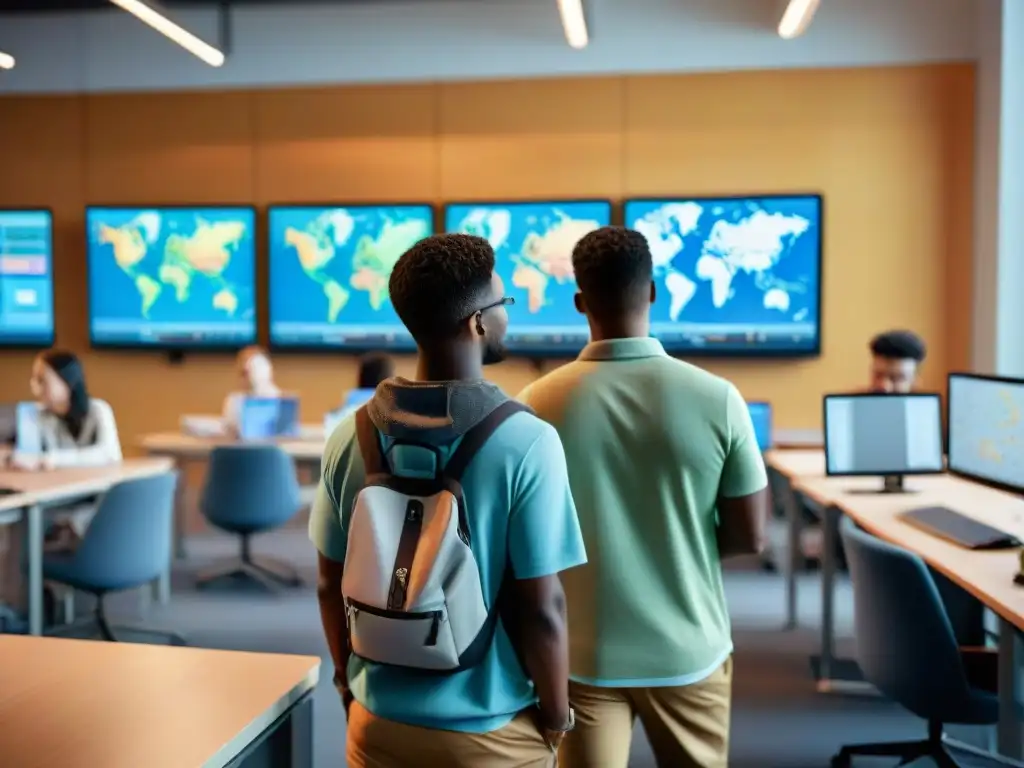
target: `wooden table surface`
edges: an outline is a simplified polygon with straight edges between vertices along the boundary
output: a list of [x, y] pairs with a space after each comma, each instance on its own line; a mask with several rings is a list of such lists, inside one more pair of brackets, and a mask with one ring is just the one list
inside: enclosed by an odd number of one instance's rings
[[0, 472], [0, 487], [16, 489], [20, 492], [0, 497], [0, 511], [58, 502], [75, 497], [102, 493], [120, 481], [163, 473], [173, 470], [173, 462], [167, 458], [140, 458], [126, 460], [119, 464], [101, 467], [30, 471], [5, 470]]
[[904, 483], [910, 493], [897, 494], [865, 493], [881, 486], [880, 477], [826, 477], [823, 453], [819, 451], [772, 451], [765, 457], [768, 463], [790, 478], [794, 488], [822, 505], [834, 504], [871, 533], [917, 554], [1005, 619], [1024, 632], [1024, 588], [1015, 584], [1013, 578], [1020, 568], [1020, 550], [988, 551], [971, 551], [927, 533], [903, 521], [900, 514], [919, 507], [944, 506], [1024, 540], [1024, 501], [1018, 496], [949, 475], [907, 476]]
[[[166, 432], [147, 435], [141, 440], [141, 445], [146, 452], [155, 455], [163, 455], [177, 458], [198, 459], [206, 458], [215, 447], [223, 445], [235, 445], [239, 441], [228, 437], [198, 437], [176, 432]], [[322, 456], [325, 443], [323, 439], [311, 440], [305, 439], [284, 439], [271, 443], [283, 449], [287, 454], [300, 461], [319, 461]]]
[[14, 636], [0, 636], [0, 764], [16, 768], [218, 768], [227, 764], [317, 683], [321, 659], [312, 657]]

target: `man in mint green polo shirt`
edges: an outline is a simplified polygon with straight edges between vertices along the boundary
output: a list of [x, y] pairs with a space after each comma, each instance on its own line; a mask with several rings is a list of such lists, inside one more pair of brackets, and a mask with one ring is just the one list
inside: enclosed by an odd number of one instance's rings
[[728, 554], [754, 553], [760, 549], [768, 506], [766, 474], [746, 404], [732, 383], [669, 356], [650, 335], [649, 313], [655, 297], [651, 253], [643, 235], [625, 228], [607, 227], [586, 235], [574, 249], [573, 262], [578, 288], [575, 305], [588, 319], [592, 340], [576, 360], [538, 380], [519, 396], [560, 434], [589, 563], [563, 575], [570, 626], [570, 699], [576, 713], [576, 729], [563, 743], [561, 757], [568, 768], [626, 768], [634, 719], [639, 716], [661, 766], [713, 768], [727, 765], [730, 711], [732, 639], [721, 571], [721, 558]]

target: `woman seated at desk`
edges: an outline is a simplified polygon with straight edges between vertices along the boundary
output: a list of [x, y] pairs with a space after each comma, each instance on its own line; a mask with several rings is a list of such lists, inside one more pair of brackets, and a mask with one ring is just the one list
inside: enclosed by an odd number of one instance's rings
[[226, 397], [223, 408], [223, 422], [225, 430], [230, 434], [237, 436], [242, 405], [245, 397], [279, 397], [282, 393], [274, 382], [274, 370], [268, 355], [263, 349], [257, 346], [250, 346], [239, 352], [237, 359], [237, 370], [242, 383], [242, 389], [231, 393]]
[[[16, 448], [10, 457], [11, 468], [26, 471], [39, 471], [107, 466], [121, 462], [123, 457], [114, 414], [109, 404], [88, 394], [84, 369], [78, 357], [70, 352], [51, 350], [36, 357], [32, 368], [30, 388], [39, 405], [37, 420], [40, 452], [29, 453]], [[79, 543], [95, 513], [95, 502], [85, 502], [56, 510], [50, 519], [53, 523], [47, 533], [47, 551], [71, 550]], [[23, 522], [9, 529], [3, 590], [10, 604], [20, 605], [20, 586], [20, 571], [22, 560]]]

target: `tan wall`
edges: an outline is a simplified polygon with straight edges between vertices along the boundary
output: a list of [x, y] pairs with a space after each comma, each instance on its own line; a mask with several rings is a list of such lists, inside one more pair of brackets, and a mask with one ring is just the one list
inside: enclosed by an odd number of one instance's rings
[[[941, 388], [947, 370], [967, 365], [970, 321], [974, 71], [969, 64], [913, 68], [775, 72], [210, 93], [0, 98], [0, 205], [46, 205], [55, 209], [58, 342], [85, 355], [92, 391], [114, 403], [126, 452], [135, 452], [141, 434], [176, 427], [180, 413], [216, 412], [234, 381], [230, 357], [194, 355], [175, 367], [158, 354], [88, 352], [83, 211], [86, 204], [226, 203], [402, 201], [533, 196], [612, 196], [821, 190], [825, 196], [824, 345], [821, 359], [793, 362], [712, 362], [707, 367], [734, 380], [747, 397], [773, 401], [782, 427], [817, 427], [822, 391], [861, 385], [866, 377], [866, 339], [878, 330], [901, 325], [921, 332], [931, 346], [925, 385]], [[278, 357], [280, 385], [303, 392], [305, 417], [315, 419], [353, 383], [355, 367], [351, 359], [337, 355]], [[1, 352], [0, 401], [26, 395], [30, 353]], [[511, 392], [534, 379], [535, 369], [521, 360], [496, 367], [492, 377]]]

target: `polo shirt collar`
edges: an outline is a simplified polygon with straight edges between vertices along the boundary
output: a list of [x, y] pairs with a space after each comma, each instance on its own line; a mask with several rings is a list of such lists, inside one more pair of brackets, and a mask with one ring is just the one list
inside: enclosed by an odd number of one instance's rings
[[638, 359], [663, 356], [667, 355], [660, 341], [654, 338], [646, 338], [634, 337], [630, 338], [613, 339], [589, 343], [581, 352], [578, 359], [585, 361], [601, 361]]

